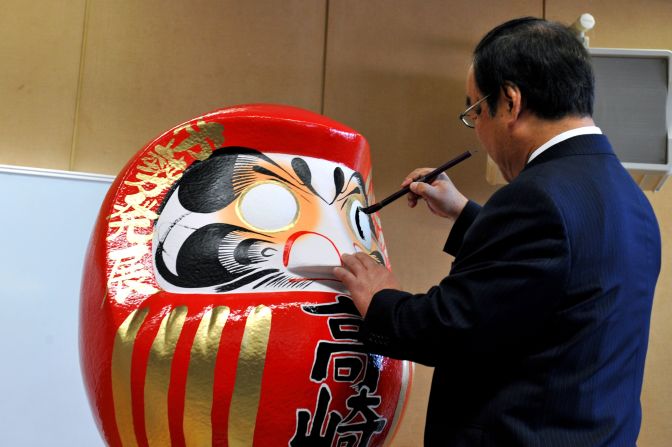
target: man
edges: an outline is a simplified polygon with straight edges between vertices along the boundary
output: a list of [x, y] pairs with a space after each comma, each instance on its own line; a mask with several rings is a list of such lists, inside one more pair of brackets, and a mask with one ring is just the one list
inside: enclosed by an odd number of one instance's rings
[[634, 446], [641, 422], [640, 395], [654, 289], [660, 267], [660, 237], [657, 222], [648, 201], [619, 162], [608, 142], [592, 121], [594, 81], [588, 53], [564, 26], [534, 18], [522, 18], [499, 25], [477, 45], [467, 80], [467, 110], [459, 117], [476, 131], [478, 139], [510, 183], [496, 192], [482, 208], [464, 197], [444, 174], [430, 185], [411, 181], [427, 169], [414, 170], [402, 184], [411, 184], [410, 207], [422, 197], [432, 211], [453, 223], [444, 251], [456, 256], [450, 274], [424, 294], [414, 295], [400, 290], [392, 274], [365, 255], [342, 256], [343, 266], [333, 272], [346, 285], [364, 319], [360, 337], [372, 352], [435, 366], [424, 436], [426, 446]]

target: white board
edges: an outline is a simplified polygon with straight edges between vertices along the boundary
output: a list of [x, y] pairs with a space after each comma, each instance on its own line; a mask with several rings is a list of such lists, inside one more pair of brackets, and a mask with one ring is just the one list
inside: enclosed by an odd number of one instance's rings
[[0, 308], [2, 313], [0, 327], [0, 446], [25, 447], [46, 446], [57, 447], [87, 446], [105, 446], [95, 425], [84, 390], [79, 364], [78, 333], [79, 293], [83, 261], [90, 234], [101, 203], [112, 181], [112, 177], [41, 170], [0, 167]]

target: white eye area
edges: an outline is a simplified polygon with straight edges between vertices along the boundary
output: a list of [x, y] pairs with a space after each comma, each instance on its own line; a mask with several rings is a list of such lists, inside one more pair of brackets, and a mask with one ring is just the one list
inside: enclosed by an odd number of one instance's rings
[[353, 232], [354, 232], [358, 239], [367, 249], [371, 249], [372, 239], [372, 233], [369, 216], [359, 210], [365, 206], [357, 199], [353, 199], [350, 203], [348, 213], [349, 223]]
[[239, 217], [252, 228], [269, 232], [285, 230], [293, 226], [298, 217], [299, 205], [294, 195], [286, 186], [273, 182], [263, 182], [250, 187], [242, 193], [237, 206]]

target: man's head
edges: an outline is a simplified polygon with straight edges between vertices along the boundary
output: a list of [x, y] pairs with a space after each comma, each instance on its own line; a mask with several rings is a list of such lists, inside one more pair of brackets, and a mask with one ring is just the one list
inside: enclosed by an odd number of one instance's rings
[[564, 26], [558, 23], [530, 17], [526, 17], [509, 21], [494, 28], [480, 41], [474, 52], [473, 65], [475, 82], [483, 95], [490, 94], [487, 100], [491, 116], [496, 113], [500, 96], [498, 93], [508, 84], [512, 84], [520, 88], [523, 109], [528, 111], [540, 118], [550, 120], [571, 116], [592, 117], [594, 92], [594, 77], [588, 52], [574, 35]]
[[509, 21], [495, 28], [486, 35], [477, 46], [467, 80], [467, 105], [475, 105], [466, 116], [473, 124], [479, 141], [495, 162], [506, 179], [510, 181], [517, 176], [524, 167], [531, 152], [554, 136], [571, 129], [594, 124], [592, 119], [594, 88], [594, 79], [589, 55], [577, 38], [564, 25], [529, 17]]

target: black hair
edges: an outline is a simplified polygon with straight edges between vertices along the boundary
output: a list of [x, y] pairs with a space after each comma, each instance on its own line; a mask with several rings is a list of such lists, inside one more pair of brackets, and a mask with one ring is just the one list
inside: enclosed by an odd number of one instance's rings
[[476, 84], [483, 95], [491, 95], [487, 100], [491, 115], [496, 112], [500, 89], [509, 83], [513, 84], [521, 90], [523, 108], [544, 119], [557, 119], [567, 116], [593, 116], [594, 76], [588, 52], [574, 34], [562, 24], [532, 17], [525, 17], [506, 22], [498, 26], [485, 35], [474, 50], [473, 61], [474, 76]]

